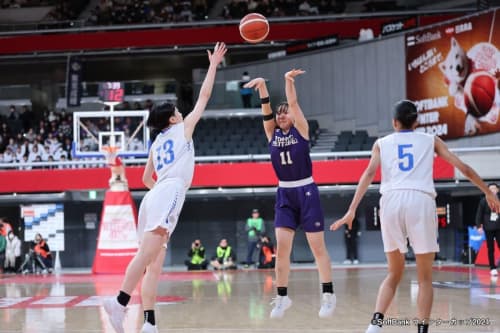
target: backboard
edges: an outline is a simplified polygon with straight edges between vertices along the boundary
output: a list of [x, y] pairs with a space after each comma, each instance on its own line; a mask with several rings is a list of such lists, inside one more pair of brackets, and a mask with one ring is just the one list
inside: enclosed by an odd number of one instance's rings
[[147, 157], [150, 143], [149, 134], [149, 130], [146, 126], [146, 122], [149, 114], [148, 110], [136, 110], [122, 111], [97, 111], [73, 112], [73, 156], [77, 158], [96, 157], [105, 157], [104, 147], [116, 147], [117, 155], [124, 157], [137, 157], [135, 158]]

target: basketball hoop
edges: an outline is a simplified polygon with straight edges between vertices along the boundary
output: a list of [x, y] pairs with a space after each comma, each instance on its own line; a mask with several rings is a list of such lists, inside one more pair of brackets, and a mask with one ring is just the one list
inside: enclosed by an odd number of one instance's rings
[[113, 166], [114, 166], [118, 164], [117, 161], [117, 152], [119, 148], [120, 147], [107, 145], [102, 147], [102, 151], [104, 152], [108, 165]]

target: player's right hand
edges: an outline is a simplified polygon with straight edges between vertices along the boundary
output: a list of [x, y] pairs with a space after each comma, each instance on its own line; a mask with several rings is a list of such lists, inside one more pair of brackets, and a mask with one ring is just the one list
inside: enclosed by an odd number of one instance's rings
[[288, 80], [292, 82], [294, 82], [294, 78], [299, 75], [301, 75], [305, 73], [305, 71], [300, 69], [293, 69], [289, 71], [284, 75], [284, 76], [286, 80]]

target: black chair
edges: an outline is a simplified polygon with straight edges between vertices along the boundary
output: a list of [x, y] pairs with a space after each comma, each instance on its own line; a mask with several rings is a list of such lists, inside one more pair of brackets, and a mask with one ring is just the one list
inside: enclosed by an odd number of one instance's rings
[[347, 144], [344, 144], [336, 143], [334, 147], [333, 147], [331, 151], [334, 152], [342, 152], [347, 151]]
[[347, 146], [347, 150], [350, 151], [361, 151], [362, 149], [362, 144], [360, 143], [351, 143]]

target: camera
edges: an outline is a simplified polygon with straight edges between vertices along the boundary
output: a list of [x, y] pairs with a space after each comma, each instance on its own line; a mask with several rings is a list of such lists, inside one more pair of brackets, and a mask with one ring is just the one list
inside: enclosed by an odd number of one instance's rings
[[195, 247], [199, 247], [200, 245], [200, 243], [198, 242], [196, 242], [194, 243]]

